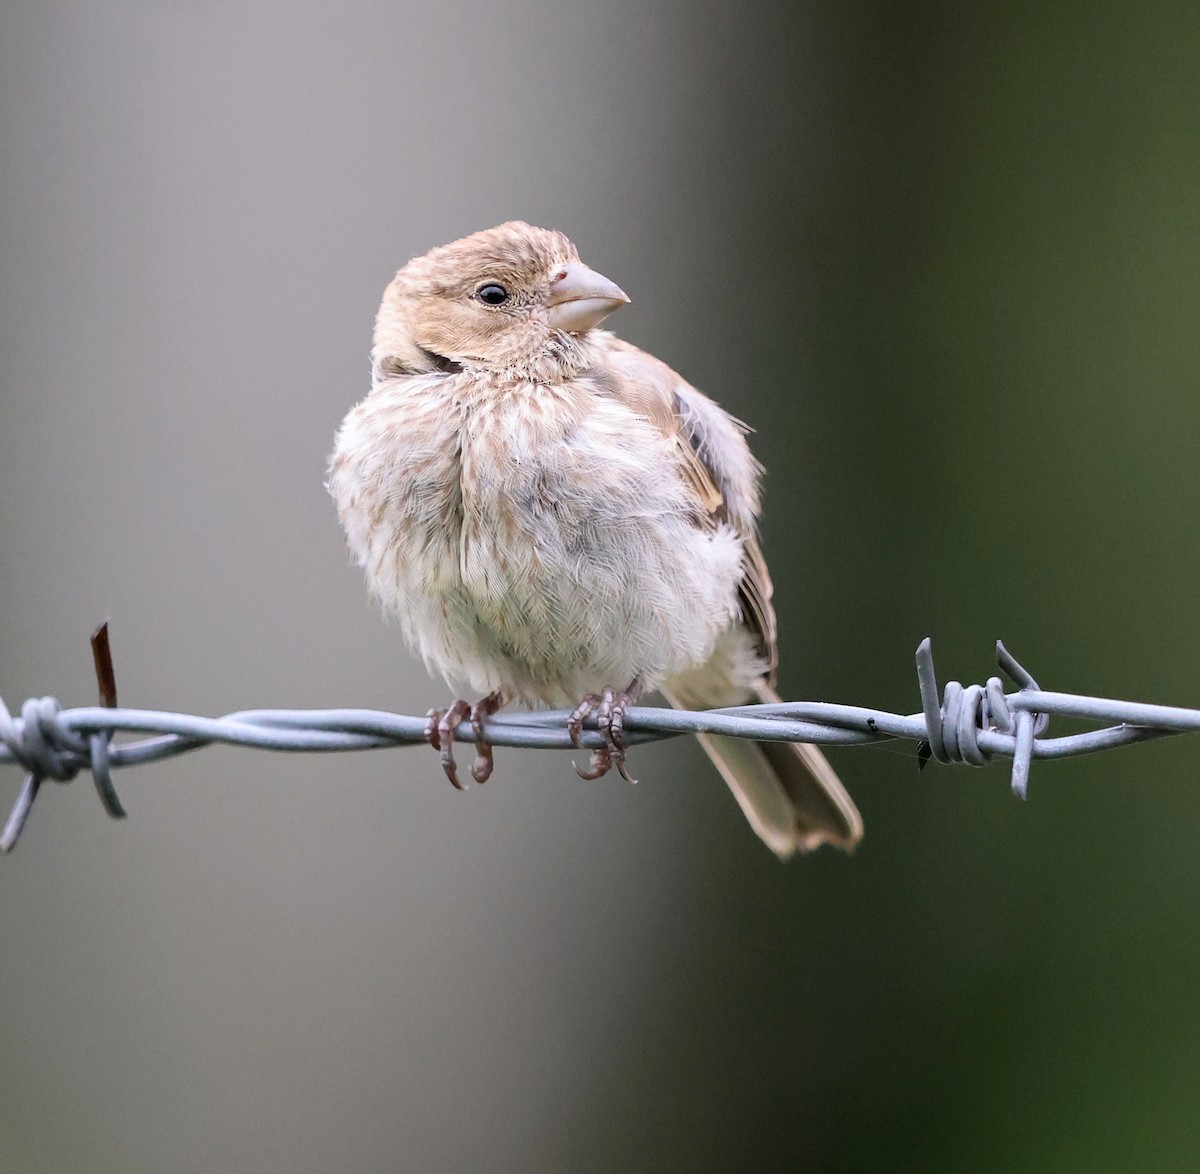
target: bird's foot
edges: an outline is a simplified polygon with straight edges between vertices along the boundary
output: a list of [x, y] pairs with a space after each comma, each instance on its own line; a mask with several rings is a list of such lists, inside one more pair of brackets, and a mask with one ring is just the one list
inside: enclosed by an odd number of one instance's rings
[[453, 753], [453, 745], [456, 732], [463, 721], [469, 719], [473, 730], [477, 755], [471, 767], [471, 774], [476, 783], [484, 783], [490, 776], [494, 767], [493, 748], [486, 740], [483, 725], [484, 719], [497, 712], [503, 703], [500, 692], [496, 691], [473, 704], [459, 698], [446, 709], [428, 711], [425, 735], [433, 749], [440, 751], [442, 768], [450, 782], [458, 789], [464, 789], [457, 775], [457, 766]]
[[607, 685], [600, 694], [586, 694], [568, 719], [568, 730], [574, 745], [581, 748], [581, 736], [584, 721], [595, 711], [598, 728], [605, 740], [605, 746], [592, 750], [589, 767], [585, 769], [575, 764], [576, 773], [582, 778], [588, 780], [598, 779], [615, 767], [622, 778], [631, 783], [638, 781], [628, 773], [626, 762], [626, 748], [623, 736], [625, 710], [635, 703], [641, 691], [640, 682], [635, 678], [624, 691], [617, 693]]

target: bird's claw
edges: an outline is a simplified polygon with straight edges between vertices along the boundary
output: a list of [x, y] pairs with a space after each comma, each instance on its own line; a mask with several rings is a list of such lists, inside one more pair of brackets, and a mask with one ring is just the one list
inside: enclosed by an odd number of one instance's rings
[[441, 765], [448, 779], [456, 789], [465, 789], [457, 776], [457, 766], [453, 752], [454, 737], [458, 727], [470, 711], [470, 704], [460, 698], [443, 710], [433, 709], [428, 712], [425, 736], [433, 748], [440, 751]]
[[589, 693], [584, 695], [579, 704], [569, 717], [567, 727], [574, 747], [582, 749], [581, 738], [583, 723], [600, 704], [601, 700], [600, 695]]
[[502, 704], [501, 694], [497, 691], [476, 702], [470, 709], [470, 720], [475, 738], [475, 743], [477, 754], [471, 769], [473, 779], [480, 784], [485, 783], [493, 771], [494, 763], [493, 748], [486, 740], [484, 729], [484, 719], [496, 713]]
[[502, 703], [501, 694], [495, 692], [473, 704], [460, 698], [445, 710], [432, 709], [428, 711], [425, 735], [432, 748], [440, 751], [441, 765], [448, 779], [456, 789], [465, 789], [457, 774], [457, 766], [453, 752], [455, 734], [463, 721], [469, 719], [474, 733], [477, 754], [471, 768], [472, 778], [478, 783], [484, 783], [490, 776], [494, 767], [493, 747], [486, 741], [483, 724], [484, 719], [497, 711]]
[[589, 781], [602, 777], [615, 767], [622, 778], [629, 783], [637, 782], [629, 773], [626, 764], [626, 747], [623, 738], [625, 710], [635, 703], [640, 692], [640, 683], [635, 679], [628, 688], [618, 694], [607, 685], [600, 694], [586, 694], [568, 719], [568, 730], [574, 745], [582, 749], [581, 738], [583, 722], [595, 711], [598, 728], [605, 740], [605, 745], [592, 750], [589, 766], [585, 769], [574, 763], [574, 768], [579, 777]]

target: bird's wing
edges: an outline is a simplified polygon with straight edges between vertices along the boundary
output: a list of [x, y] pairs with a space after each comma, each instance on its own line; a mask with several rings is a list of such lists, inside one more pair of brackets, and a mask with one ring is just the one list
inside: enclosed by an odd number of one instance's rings
[[656, 424], [666, 435], [676, 441], [681, 472], [691, 484], [705, 513], [700, 522], [714, 527], [723, 523], [732, 526], [743, 539], [743, 577], [739, 585], [739, 603], [744, 621], [753, 636], [767, 668], [767, 683], [773, 684], [778, 659], [776, 618], [771, 601], [773, 587], [757, 535], [757, 519], [760, 506], [758, 485], [762, 470], [744, 439], [748, 429], [659, 360], [626, 342], [607, 336], [605, 369], [589, 372], [597, 386]]

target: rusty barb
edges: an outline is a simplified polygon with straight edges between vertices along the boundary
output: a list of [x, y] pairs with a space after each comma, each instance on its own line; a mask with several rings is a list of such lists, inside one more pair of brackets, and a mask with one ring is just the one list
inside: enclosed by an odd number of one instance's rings
[[[1020, 799], [1027, 797], [1032, 760], [1078, 756], [1167, 735], [1200, 730], [1200, 711], [1046, 691], [1000, 642], [995, 646], [999, 667], [1017, 688], [1007, 692], [999, 677], [992, 677], [982, 686], [949, 682], [939, 697], [929, 638], [915, 651], [922, 712], [910, 715], [824, 702], [789, 702], [696, 712], [650, 707], [629, 708], [625, 718], [625, 739], [630, 745], [688, 734], [713, 733], [762, 741], [803, 741], [828, 746], [854, 746], [897, 740], [916, 742], [919, 767], [931, 759], [980, 767], [1011, 759], [1011, 788]], [[157, 761], [217, 743], [284, 752], [341, 752], [427, 744], [427, 718], [365, 709], [240, 711], [217, 718], [119, 707], [106, 622], [90, 638], [101, 706], [64, 710], [53, 696], [26, 700], [15, 718], [0, 698], [0, 763], [18, 764], [27, 774], [0, 838], [0, 853], [8, 853], [18, 841], [43, 781], [68, 782], [84, 771], [90, 772], [105, 811], [116, 820], [126, 816], [112, 781], [112, 770]], [[495, 746], [572, 749], [565, 710], [491, 715], [485, 722], [486, 739]], [[1100, 728], [1065, 736], [1045, 737], [1051, 715], [1094, 721]], [[587, 749], [605, 744], [593, 720], [581, 739]], [[137, 740], [113, 744], [117, 732], [150, 735]], [[474, 740], [468, 724], [457, 733], [458, 741]]]

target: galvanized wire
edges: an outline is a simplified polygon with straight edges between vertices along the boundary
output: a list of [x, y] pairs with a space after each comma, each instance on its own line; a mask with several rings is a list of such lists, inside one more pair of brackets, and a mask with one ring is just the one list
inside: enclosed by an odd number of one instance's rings
[[[978, 766], [1011, 759], [1011, 786], [1016, 796], [1026, 797], [1031, 760], [1070, 757], [1200, 728], [1200, 711], [1047, 691], [998, 642], [997, 663], [1018, 688], [1008, 693], [997, 676], [980, 686], [949, 682], [939, 697], [929, 638], [915, 652], [922, 711], [908, 716], [865, 707], [817, 702], [790, 702], [698, 712], [649, 707], [629, 707], [624, 718], [625, 740], [629, 745], [701, 732], [766, 741], [803, 741], [829, 746], [852, 746], [903, 739], [918, 742], [918, 759]], [[105, 627], [92, 636], [103, 707], [62, 708], [53, 697], [28, 699], [14, 717], [0, 698], [0, 762], [18, 763], [28, 774], [0, 838], [0, 852], [9, 852], [19, 837], [43, 781], [68, 782], [84, 770], [91, 773], [105, 810], [115, 819], [125, 815], [112, 782], [112, 770], [171, 758], [215, 743], [284, 752], [325, 753], [368, 750], [428, 743], [428, 718], [361, 709], [239, 711], [219, 718], [118, 707]], [[572, 747], [565, 710], [499, 714], [485, 719], [486, 739], [495, 746], [563, 749]], [[1044, 737], [1051, 714], [1099, 722], [1099, 729], [1058, 737]], [[606, 743], [592, 721], [581, 738], [584, 748], [600, 748]], [[149, 734], [141, 740], [112, 744], [116, 733]], [[468, 723], [456, 735], [458, 742], [475, 740]]]

